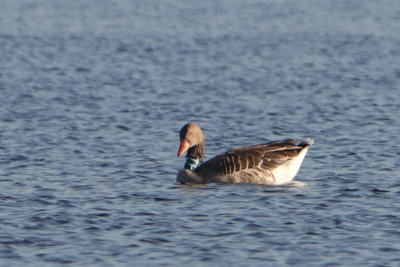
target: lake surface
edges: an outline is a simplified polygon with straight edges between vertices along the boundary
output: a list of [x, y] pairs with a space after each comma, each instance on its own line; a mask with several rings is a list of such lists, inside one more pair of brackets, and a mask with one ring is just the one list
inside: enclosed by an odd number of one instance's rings
[[[0, 266], [48, 265], [97, 266], [286, 266], [398, 266], [400, 262], [400, 8], [397, 1], [130, 1], [90, 0], [86, 1], [1, 0], [0, 8]], [[236, 146], [256, 144], [278, 139], [313, 137], [315, 141], [293, 183], [283, 186], [213, 184], [191, 187], [175, 184], [176, 175], [185, 160], [176, 158], [179, 142], [179, 130], [188, 121], [198, 121], [206, 136], [206, 159]]]

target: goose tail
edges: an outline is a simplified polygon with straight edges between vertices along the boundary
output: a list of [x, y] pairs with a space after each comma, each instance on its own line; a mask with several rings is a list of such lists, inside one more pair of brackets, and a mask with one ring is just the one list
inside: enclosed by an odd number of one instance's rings
[[306, 147], [310, 146], [314, 144], [314, 139], [312, 138], [307, 138], [303, 140], [298, 144], [298, 145], [302, 147]]

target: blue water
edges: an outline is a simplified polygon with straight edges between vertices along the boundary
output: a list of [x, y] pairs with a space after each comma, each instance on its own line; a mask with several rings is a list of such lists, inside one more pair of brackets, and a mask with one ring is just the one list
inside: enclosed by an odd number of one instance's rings
[[[400, 34], [400, 5], [395, 1], [129, 1], [102, 1], [1, 0], [0, 8], [0, 266], [48, 265], [149, 266], [159, 265], [234, 266], [396, 266], [400, 264]], [[257, 185], [210, 185], [190, 187], [175, 184], [176, 174], [185, 161], [176, 158], [179, 142], [179, 129], [188, 121], [198, 121], [206, 136], [206, 159], [236, 146], [262, 143], [275, 139], [314, 137], [314, 142], [293, 184], [276, 187]]]

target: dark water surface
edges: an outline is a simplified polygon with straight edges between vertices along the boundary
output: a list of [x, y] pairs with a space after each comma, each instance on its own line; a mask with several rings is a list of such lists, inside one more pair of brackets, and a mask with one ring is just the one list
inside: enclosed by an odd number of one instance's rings
[[[104, 1], [0, 0], [0, 265], [7, 266], [72, 264], [76, 266], [189, 265], [280, 266], [287, 265], [310, 266], [398, 266], [400, 261], [400, 5], [395, 1]], [[197, 121], [204, 129], [207, 141], [206, 158], [236, 146], [259, 143], [282, 138], [313, 137], [317, 143], [310, 149], [294, 184], [276, 187], [257, 185], [210, 185], [195, 187], [175, 185], [176, 174], [185, 161], [176, 158], [179, 128], [188, 121]]]

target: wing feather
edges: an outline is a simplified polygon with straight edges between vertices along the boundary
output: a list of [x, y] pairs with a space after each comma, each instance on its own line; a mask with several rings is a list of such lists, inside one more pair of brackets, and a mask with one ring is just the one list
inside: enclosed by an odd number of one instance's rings
[[232, 149], [222, 154], [216, 156], [205, 162], [196, 170], [200, 175], [209, 177], [214, 176], [232, 174], [232, 173], [250, 169], [261, 168], [267, 170], [273, 170], [283, 163], [296, 157], [304, 147], [308, 146], [308, 144], [300, 143], [301, 141], [293, 139], [287, 139], [258, 145], [248, 146]]

